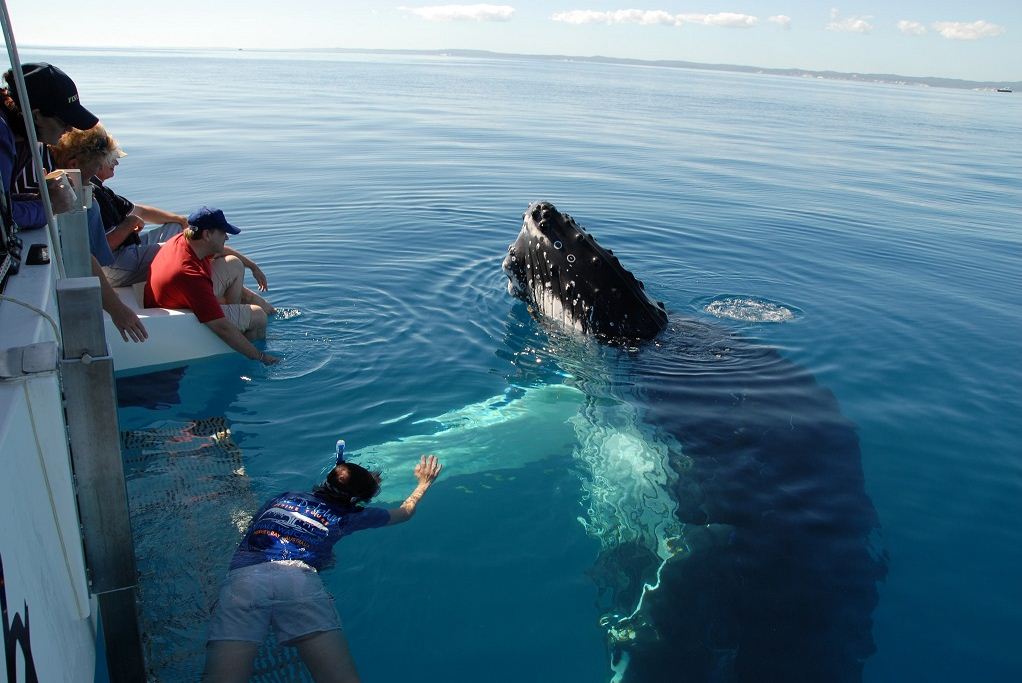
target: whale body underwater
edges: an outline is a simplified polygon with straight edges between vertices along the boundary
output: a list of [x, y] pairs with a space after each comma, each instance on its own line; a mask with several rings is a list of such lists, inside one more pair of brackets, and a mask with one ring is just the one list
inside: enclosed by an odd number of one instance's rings
[[[878, 547], [879, 519], [865, 488], [856, 427], [842, 415], [835, 397], [807, 371], [768, 346], [743, 338], [723, 326], [674, 316], [646, 294], [643, 284], [569, 216], [545, 201], [528, 206], [520, 232], [503, 262], [510, 293], [524, 300], [535, 317], [601, 342], [604, 348], [626, 348], [614, 372], [629, 409], [664, 440], [662, 477], [642, 474], [670, 499], [668, 505], [645, 493], [618, 519], [589, 521], [599, 534], [619, 536], [616, 542], [604, 544], [594, 572], [602, 594], [610, 595], [604, 620], [616, 681], [861, 681], [864, 663], [873, 652], [872, 616], [887, 563]], [[655, 505], [650, 533], [620, 534], [615, 528], [647, 513]], [[615, 470], [604, 467], [597, 478], [612, 488]], [[615, 458], [615, 442], [606, 441], [599, 458]]]

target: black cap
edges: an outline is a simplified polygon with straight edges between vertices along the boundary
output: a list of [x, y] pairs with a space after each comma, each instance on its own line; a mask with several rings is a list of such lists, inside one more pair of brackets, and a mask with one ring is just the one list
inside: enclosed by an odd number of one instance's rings
[[80, 104], [78, 92], [73, 80], [58, 68], [47, 63], [29, 63], [22, 66], [31, 107], [48, 116], [56, 116], [69, 125], [82, 130], [92, 129], [98, 122], [98, 118]]

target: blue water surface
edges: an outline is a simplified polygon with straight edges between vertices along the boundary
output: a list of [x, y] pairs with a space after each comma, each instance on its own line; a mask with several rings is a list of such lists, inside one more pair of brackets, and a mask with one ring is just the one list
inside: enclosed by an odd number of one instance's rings
[[[590, 63], [317, 53], [25, 50], [25, 58], [52, 60], [76, 78], [83, 99], [129, 152], [109, 185], [135, 201], [184, 212], [206, 203], [220, 206], [243, 231], [231, 244], [256, 260], [270, 278], [269, 300], [292, 315], [271, 321], [267, 349], [285, 359], [267, 369], [235, 356], [196, 363], [185, 372], [179, 404], [121, 410], [122, 430], [216, 415], [227, 416], [259, 497], [313, 484], [327, 466], [338, 435], [354, 450], [437, 432], [437, 424], [418, 422], [561, 377], [563, 370], [545, 333], [507, 293], [499, 264], [529, 202], [545, 198], [571, 214], [619, 257], [675, 315], [713, 322], [775, 347], [832, 391], [858, 430], [867, 491], [879, 515], [888, 569], [873, 616], [876, 651], [865, 664], [864, 680], [1016, 681], [1022, 674], [1022, 530], [1020, 285], [1022, 193], [1022, 103], [1015, 95]], [[409, 525], [353, 536], [338, 546], [338, 567], [326, 574], [364, 680], [492, 681], [609, 681], [611, 674], [594, 570], [601, 543], [585, 529], [594, 469], [573, 455], [571, 437], [519, 440], [512, 437], [454, 461]], [[739, 314], [717, 318], [708, 305], [736, 300]]]

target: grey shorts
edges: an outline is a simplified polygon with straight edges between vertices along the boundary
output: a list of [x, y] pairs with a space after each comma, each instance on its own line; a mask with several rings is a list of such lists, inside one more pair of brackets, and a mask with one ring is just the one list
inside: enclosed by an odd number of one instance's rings
[[114, 251], [114, 262], [102, 268], [111, 286], [117, 287], [127, 286], [147, 281], [151, 264], [162, 244], [181, 231], [181, 226], [177, 223], [167, 223], [139, 235], [140, 244], [125, 245]]
[[273, 625], [279, 643], [285, 645], [318, 632], [341, 629], [341, 624], [335, 608], [333, 599], [325, 589], [317, 572], [301, 562], [266, 562], [230, 571], [219, 595], [209, 627], [208, 640], [230, 640], [262, 643]]
[[131, 245], [123, 247], [114, 252], [114, 261], [111, 265], [102, 267], [105, 276], [112, 287], [123, 287], [145, 282], [148, 278], [151, 264], [160, 248], [160, 244], [150, 245]]

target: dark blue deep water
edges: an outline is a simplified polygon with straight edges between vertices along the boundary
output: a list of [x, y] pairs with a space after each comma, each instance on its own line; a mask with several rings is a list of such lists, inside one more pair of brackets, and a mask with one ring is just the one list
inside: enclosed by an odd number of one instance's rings
[[[639, 276], [678, 321], [704, 322], [767, 349], [831, 394], [857, 447], [850, 450], [879, 524], [867, 542], [886, 572], [863, 630], [876, 644], [860, 676], [867, 681], [1015, 681], [1022, 678], [1022, 448], [1021, 329], [1022, 100], [1013, 95], [584, 63], [284, 53], [27, 51], [25, 57], [53, 61], [75, 77], [85, 102], [129, 151], [110, 186], [133, 200], [183, 212], [215, 203], [244, 231], [231, 244], [256, 259], [270, 278], [270, 300], [290, 314], [271, 323], [267, 347], [285, 361], [268, 370], [234, 357], [194, 364], [185, 371], [178, 404], [121, 410], [122, 429], [134, 429], [216, 415], [228, 418], [258, 497], [310, 485], [323, 473], [338, 435], [391, 476], [384, 498], [401, 499], [416, 448], [436, 449], [448, 468], [410, 525], [348, 538], [337, 548], [338, 566], [327, 575], [364, 681], [608, 681], [614, 675], [603, 617], [619, 570], [634, 570], [633, 582], [655, 579], [656, 562], [608, 563], [626, 542], [670, 557], [677, 540], [671, 511], [686, 504], [664, 496], [671, 437], [618, 401], [622, 359], [540, 327], [507, 292], [499, 264], [529, 202], [545, 198], [572, 215]], [[719, 626], [714, 612], [674, 609], [708, 634]], [[697, 680], [704, 676], [662, 671], [647, 680]], [[735, 481], [738, 496], [757, 496], [752, 477]], [[777, 659], [800, 657], [800, 642], [777, 648]], [[664, 348], [639, 350], [644, 363], [654, 363]], [[743, 377], [731, 391], [740, 396], [757, 378]]]

